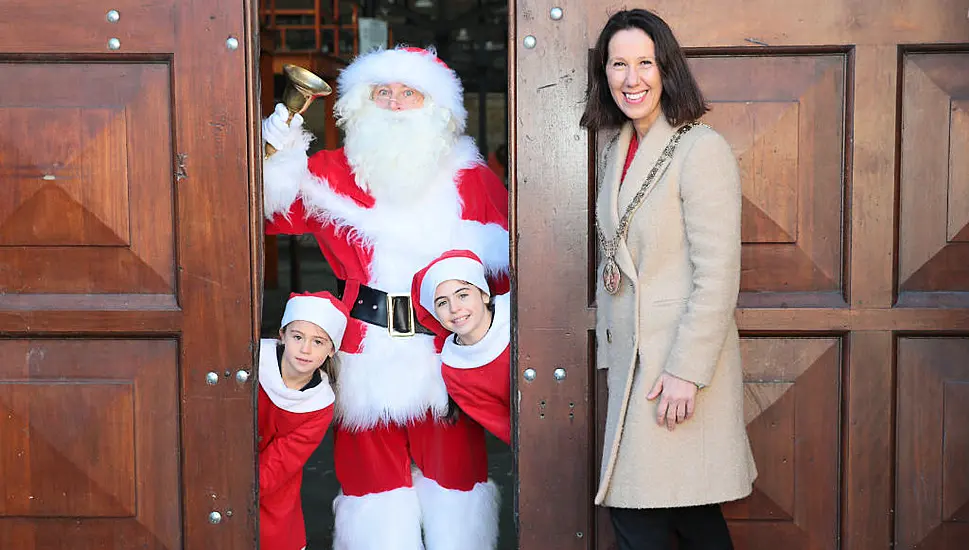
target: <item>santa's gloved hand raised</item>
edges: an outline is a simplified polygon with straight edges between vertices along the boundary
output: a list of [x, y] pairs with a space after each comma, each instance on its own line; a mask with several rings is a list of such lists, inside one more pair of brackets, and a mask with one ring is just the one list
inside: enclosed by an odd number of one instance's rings
[[299, 114], [294, 115], [287, 125], [290, 113], [282, 103], [277, 103], [273, 114], [264, 119], [262, 126], [263, 139], [277, 150], [293, 149], [302, 143], [303, 117]]

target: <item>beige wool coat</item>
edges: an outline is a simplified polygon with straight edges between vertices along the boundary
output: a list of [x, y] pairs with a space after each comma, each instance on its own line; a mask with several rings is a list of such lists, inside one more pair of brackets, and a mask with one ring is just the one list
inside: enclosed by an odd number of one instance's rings
[[[742, 375], [738, 333], [734, 315], [739, 290], [741, 190], [736, 159], [725, 139], [707, 126], [697, 126], [684, 135], [663, 178], [655, 182], [632, 219], [625, 244], [619, 244], [616, 259], [623, 277], [615, 297], [602, 290], [600, 265], [597, 298], [597, 367], [608, 369], [608, 409], [602, 467], [595, 504], [623, 508], [669, 508], [725, 502], [749, 495], [756, 472], [744, 422]], [[622, 185], [620, 178], [634, 128], [628, 123], [603, 150], [600, 160], [601, 183], [595, 214], [607, 238], [615, 234], [620, 218], [675, 130], [662, 115], [643, 138]], [[695, 416], [670, 431], [656, 423], [657, 399], [648, 402], [646, 395], [663, 371], [704, 386], [697, 392]]]

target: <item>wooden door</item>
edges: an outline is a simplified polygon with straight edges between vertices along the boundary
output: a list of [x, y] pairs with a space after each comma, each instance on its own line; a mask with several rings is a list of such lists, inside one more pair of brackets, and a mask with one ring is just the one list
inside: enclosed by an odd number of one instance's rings
[[[855, 549], [895, 548], [962, 549], [969, 538], [969, 223], [969, 29], [965, 2], [953, 0], [881, 1], [661, 0], [648, 4], [669, 22], [691, 56], [691, 65], [713, 109], [705, 119], [731, 142], [743, 172], [743, 274], [738, 319], [743, 339], [748, 429], [760, 473], [752, 497], [725, 507], [738, 548]], [[521, 549], [612, 548], [612, 532], [606, 514], [593, 507], [605, 406], [603, 373], [594, 370], [594, 238], [591, 225], [595, 139], [577, 126], [587, 82], [587, 55], [609, 14], [637, 3], [564, 1], [553, 4], [520, 0], [514, 4], [515, 82], [515, 271], [518, 296], [519, 480]], [[522, 377], [528, 367], [537, 372], [533, 382]], [[564, 380], [552, 375], [556, 368], [566, 369]]]
[[246, 380], [254, 358], [254, 236], [261, 235], [253, 206], [258, 153], [250, 136], [255, 107], [249, 4], [224, 0], [94, 1], [7, 0], [0, 27], [0, 417], [0, 548], [13, 550], [96, 549], [246, 549], [255, 548], [254, 377]]

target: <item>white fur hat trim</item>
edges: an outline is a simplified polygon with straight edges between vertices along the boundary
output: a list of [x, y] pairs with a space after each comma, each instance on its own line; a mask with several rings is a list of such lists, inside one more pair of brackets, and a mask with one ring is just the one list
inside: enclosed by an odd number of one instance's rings
[[349, 94], [352, 90], [361, 85], [370, 86], [399, 82], [416, 89], [431, 97], [434, 103], [449, 110], [462, 129], [466, 126], [467, 112], [464, 106], [463, 87], [457, 74], [442, 61], [431, 51], [418, 48], [409, 48], [399, 47], [394, 49], [378, 50], [359, 56], [341, 72], [338, 78], [338, 91], [341, 96]]
[[340, 348], [347, 324], [347, 316], [331, 302], [330, 298], [313, 295], [298, 295], [290, 298], [287, 302], [280, 327], [284, 327], [290, 323], [299, 320], [311, 322], [326, 331], [332, 341], [335, 350]]
[[490, 295], [490, 289], [485, 276], [484, 268], [481, 262], [467, 257], [450, 257], [439, 260], [429, 267], [421, 282], [420, 291], [420, 304], [440, 322], [434, 306], [434, 297], [437, 287], [442, 283], [449, 280], [458, 280], [470, 283]]

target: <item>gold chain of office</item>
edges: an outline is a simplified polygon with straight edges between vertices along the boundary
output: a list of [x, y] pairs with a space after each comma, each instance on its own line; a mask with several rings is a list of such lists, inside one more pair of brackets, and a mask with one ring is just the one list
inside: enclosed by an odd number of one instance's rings
[[620, 288], [621, 273], [615, 258], [619, 243], [625, 240], [632, 217], [644, 201], [648, 190], [664, 175], [670, 164], [677, 146], [681, 139], [687, 132], [702, 124], [698, 122], [691, 122], [678, 129], [669, 139], [661, 154], [648, 173], [643, 183], [624, 212], [617, 229], [616, 234], [612, 239], [607, 240], [601, 227], [598, 217], [595, 224], [599, 241], [605, 255], [603, 267], [603, 286], [607, 293], [614, 296]]

